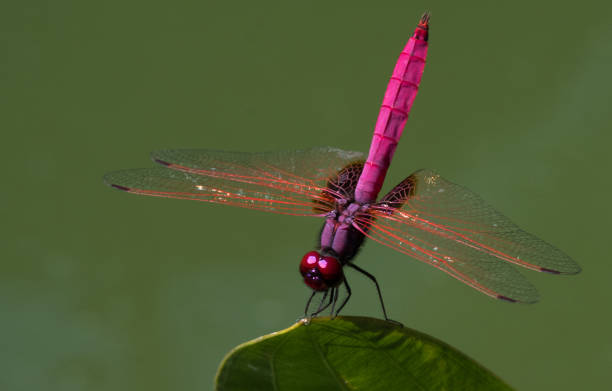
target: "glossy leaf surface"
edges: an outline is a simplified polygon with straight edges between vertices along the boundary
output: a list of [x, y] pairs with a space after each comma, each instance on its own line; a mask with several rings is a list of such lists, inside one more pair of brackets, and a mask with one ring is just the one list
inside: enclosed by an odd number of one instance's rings
[[255, 390], [389, 390], [511, 390], [511, 388], [489, 371], [462, 353], [435, 338], [405, 327], [401, 327], [382, 320], [360, 317], [339, 317], [333, 320], [326, 318], [316, 318], [309, 324], [299, 323], [285, 330], [267, 335], [238, 346], [223, 361], [217, 374], [216, 387], [218, 391]]

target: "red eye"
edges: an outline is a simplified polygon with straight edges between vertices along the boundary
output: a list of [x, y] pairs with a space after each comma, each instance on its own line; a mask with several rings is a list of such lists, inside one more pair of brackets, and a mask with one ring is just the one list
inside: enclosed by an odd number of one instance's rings
[[300, 271], [303, 276], [309, 271], [312, 269], [317, 267], [317, 262], [318, 262], [320, 258], [320, 254], [318, 252], [314, 251], [309, 251], [311, 252], [306, 253], [302, 259], [300, 265]]
[[324, 291], [328, 289], [328, 287], [325, 283], [320, 276], [318, 276], [315, 274], [312, 275], [308, 273], [307, 274], [304, 279], [304, 282], [312, 289], [316, 291]]
[[334, 287], [338, 285], [343, 281], [343, 277], [342, 266], [336, 258], [325, 256], [320, 259], [317, 264], [319, 270], [323, 279], [329, 287]]
[[327, 256], [322, 257], [317, 251], [311, 251], [304, 255], [300, 263], [300, 272], [304, 278], [304, 282], [312, 289], [318, 291], [324, 291], [330, 288], [339, 285], [343, 280], [342, 264], [335, 258]]

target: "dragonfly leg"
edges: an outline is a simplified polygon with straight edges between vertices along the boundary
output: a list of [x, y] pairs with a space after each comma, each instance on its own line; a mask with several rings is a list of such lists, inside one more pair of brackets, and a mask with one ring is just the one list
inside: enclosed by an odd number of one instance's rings
[[312, 314], [312, 316], [316, 316], [322, 312], [332, 304], [335, 293], [336, 288], [332, 288], [330, 292], [330, 290], [326, 291], [326, 294], [325, 294], [321, 303], [322, 304], [326, 297], [328, 292], [330, 293], [328, 301], [322, 308], [320, 305], [316, 312]]
[[312, 301], [312, 300], [317, 292], [315, 291], [313, 291], [311, 295], [307, 301], [304, 314], [304, 318], [308, 318], [308, 309]]
[[350, 298], [352, 293], [349, 285], [345, 276], [344, 281], [344, 283], [346, 287], [347, 291], [347, 296], [337, 310], [335, 316], [339, 316], [338, 315], [342, 309], [346, 304]]
[[397, 324], [403, 327], [403, 324], [397, 321], [390, 319], [387, 315], [384, 303], [379, 285], [376, 279], [373, 275], [361, 268], [349, 262], [349, 263], [346, 264], [359, 272], [363, 274], [371, 280], [373, 281], [376, 287], [381, 305], [384, 316], [386, 321]]
[[332, 319], [333, 319], [337, 316], [334, 313], [334, 309], [338, 301], [339, 295], [339, 287], [333, 289], [335, 289], [333, 300], [333, 301], [330, 313]]
[[338, 293], [338, 288], [336, 287], [332, 288], [331, 289], [331, 294], [329, 300], [329, 301], [323, 309], [325, 309], [332, 305], [332, 311], [330, 315], [334, 316], [333, 315], [333, 306], [335, 305], [335, 301], [337, 297]]
[[324, 303], [329, 293], [329, 290], [326, 290], [323, 295], [320, 301], [318, 308], [312, 313], [311, 313], [310, 317], [314, 317], [318, 315], [325, 307], [323, 307], [324, 305]]

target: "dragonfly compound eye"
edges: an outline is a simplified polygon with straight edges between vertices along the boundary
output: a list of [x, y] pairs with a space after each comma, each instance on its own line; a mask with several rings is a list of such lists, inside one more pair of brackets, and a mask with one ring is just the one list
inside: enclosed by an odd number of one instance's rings
[[321, 255], [317, 251], [312, 251], [305, 254], [300, 263], [300, 272], [304, 279], [304, 282], [312, 289], [316, 291], [324, 291], [328, 289], [328, 286], [325, 281], [319, 268], [318, 264], [321, 259]]
[[317, 268], [313, 268], [303, 273], [304, 281], [310, 288], [316, 291], [325, 291], [330, 287], [326, 283], [322, 277], [321, 272]]
[[320, 259], [317, 264], [319, 270], [323, 279], [328, 287], [335, 287], [339, 285], [343, 280], [342, 266], [336, 258], [325, 256]]
[[307, 253], [303, 256], [303, 257], [300, 264], [300, 272], [304, 277], [306, 273], [312, 269], [317, 267], [317, 262], [321, 259], [321, 255], [317, 252], [315, 251], [311, 251]]

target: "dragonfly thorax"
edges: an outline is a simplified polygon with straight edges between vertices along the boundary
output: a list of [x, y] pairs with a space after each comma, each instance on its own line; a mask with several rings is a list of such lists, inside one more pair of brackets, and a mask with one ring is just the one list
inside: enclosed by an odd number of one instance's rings
[[319, 253], [315, 251], [311, 251], [305, 254], [300, 263], [300, 272], [304, 278], [304, 282], [312, 289], [316, 291], [323, 291], [337, 286], [342, 282], [344, 278], [341, 265], [337, 258], [330, 256], [323, 256]]
[[358, 223], [369, 219], [369, 214], [370, 204], [362, 204], [353, 201], [342, 205], [337, 205], [335, 210], [327, 215], [325, 223], [323, 225], [320, 236], [320, 247], [322, 252], [326, 255], [330, 254], [334, 256], [344, 265], [355, 256], [364, 239], [363, 232], [356, 228]]

